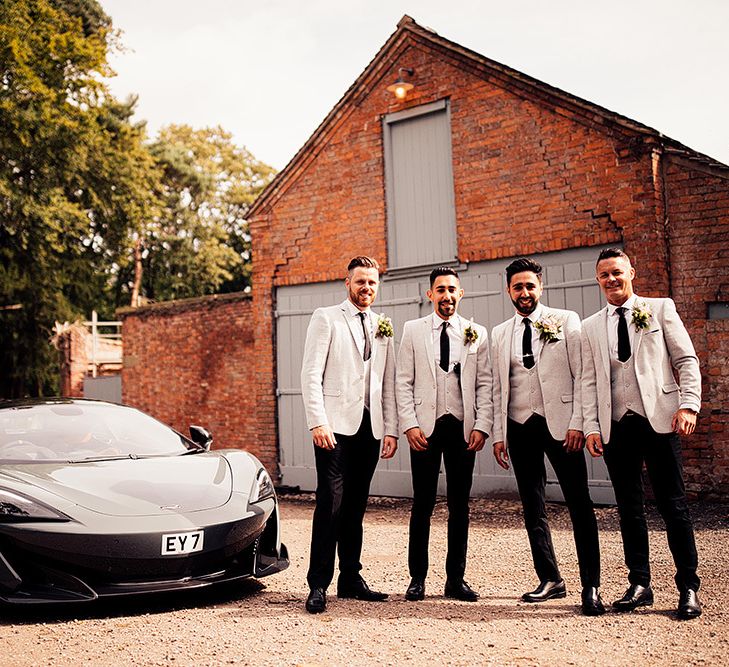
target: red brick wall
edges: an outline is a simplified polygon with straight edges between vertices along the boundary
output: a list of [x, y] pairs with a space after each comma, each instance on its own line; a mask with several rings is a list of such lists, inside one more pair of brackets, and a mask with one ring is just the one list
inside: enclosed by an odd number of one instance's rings
[[122, 373], [123, 401], [149, 413], [187, 435], [189, 424], [201, 424], [213, 433], [215, 448], [243, 448], [258, 456], [272, 474], [277, 472], [277, 451], [257, 435], [256, 422], [258, 407], [255, 378], [256, 370], [254, 343], [254, 313], [250, 296], [242, 294], [229, 294], [167, 303], [119, 311], [123, 324], [124, 348], [124, 367]]
[[696, 435], [684, 442], [684, 464], [689, 490], [698, 495], [726, 499], [729, 495], [729, 320], [707, 320], [708, 304], [715, 302], [729, 302], [729, 175], [692, 166], [684, 160], [669, 159], [665, 168], [672, 294], [678, 309], [691, 334], [701, 363], [703, 380], [703, 405]]

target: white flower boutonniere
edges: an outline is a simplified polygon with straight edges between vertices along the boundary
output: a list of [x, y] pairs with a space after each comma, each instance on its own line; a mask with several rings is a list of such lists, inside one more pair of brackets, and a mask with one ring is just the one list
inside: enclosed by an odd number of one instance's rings
[[380, 314], [377, 323], [377, 327], [375, 335], [376, 338], [384, 337], [386, 338], [390, 338], [394, 336], [394, 330], [391, 319], [383, 314]]
[[649, 322], [652, 316], [652, 312], [646, 302], [636, 302], [632, 309], [632, 316], [631, 323], [635, 326], [636, 330], [647, 329], [649, 325]]
[[551, 315], [544, 317], [534, 323], [535, 329], [539, 332], [541, 340], [545, 342], [553, 342], [559, 340], [562, 336], [563, 321]]
[[479, 336], [477, 331], [473, 328], [473, 320], [472, 318], [470, 324], [465, 328], [464, 333], [464, 345], [468, 345], [470, 343], [476, 342]]

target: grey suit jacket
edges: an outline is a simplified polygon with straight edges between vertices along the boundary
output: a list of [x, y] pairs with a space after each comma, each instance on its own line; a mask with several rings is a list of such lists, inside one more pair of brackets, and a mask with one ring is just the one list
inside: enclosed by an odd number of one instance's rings
[[[552, 308], [542, 305], [542, 317], [550, 316], [562, 322], [562, 332], [558, 340], [551, 342], [542, 341], [536, 368], [544, 402], [545, 417], [550, 433], [554, 439], [561, 441], [565, 440], [568, 429], [582, 431], [582, 405], [580, 385], [581, 371], [580, 318], [572, 311]], [[506, 428], [510, 395], [510, 368], [513, 336], [516, 319], [512, 317], [494, 328], [492, 332], [492, 362], [494, 371], [493, 388], [494, 413], [495, 414], [493, 442], [506, 441]]]
[[[359, 322], [350, 316], [345, 301], [338, 305], [318, 309], [313, 313], [307, 332], [301, 374], [301, 386], [308, 429], [328, 424], [335, 433], [351, 435], [357, 432], [363, 418], [365, 386], [365, 367], [362, 350], [357, 346], [354, 328]], [[386, 435], [397, 437], [397, 411], [394, 392], [395, 358], [393, 339], [374, 336], [372, 340], [372, 351], [370, 361], [370, 413], [373, 435], [380, 440]]]
[[[684, 406], [699, 411], [701, 400], [701, 378], [699, 364], [693, 345], [671, 299], [638, 297], [638, 302], [645, 302], [652, 312], [647, 328], [636, 330], [632, 351], [639, 390], [645, 411], [652, 428], [659, 433], [671, 432], [672, 417], [680, 406]], [[583, 365], [582, 380], [584, 427], [584, 433], [600, 432], [603, 442], [610, 442], [612, 407], [610, 353], [608, 348], [607, 325], [608, 309], [606, 307], [582, 322], [582, 351]], [[678, 384], [674, 375], [674, 368], [678, 376]]]
[[[397, 358], [396, 391], [400, 428], [402, 432], [418, 426], [428, 438], [435, 428], [437, 391], [435, 358], [433, 349], [431, 315], [406, 322]], [[461, 372], [461, 388], [464, 411], [464, 440], [469, 440], [471, 431], [475, 429], [490, 435], [493, 422], [493, 410], [491, 392], [491, 371], [487, 330], [482, 325], [472, 324], [457, 314], [463, 331], [470, 324], [479, 335], [475, 342], [464, 344], [460, 354]]]

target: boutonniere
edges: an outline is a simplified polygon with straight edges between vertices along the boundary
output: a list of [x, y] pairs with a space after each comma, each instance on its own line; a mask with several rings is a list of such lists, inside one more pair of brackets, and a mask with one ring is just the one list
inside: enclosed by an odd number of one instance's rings
[[377, 323], [377, 327], [375, 335], [376, 338], [384, 337], [385, 338], [390, 338], [394, 336], [394, 330], [391, 319], [383, 314], [380, 314]]
[[464, 333], [464, 345], [468, 345], [469, 343], [473, 343], [477, 341], [479, 336], [477, 331], [473, 328], [473, 319], [471, 319], [470, 324], [465, 328]]
[[649, 325], [649, 321], [652, 316], [652, 312], [646, 302], [642, 302], [640, 303], [636, 302], [632, 309], [632, 316], [631, 323], [635, 326], [636, 330], [647, 329]]
[[541, 340], [545, 342], [553, 342], [558, 340], [561, 338], [563, 321], [551, 315], [544, 317], [534, 323], [535, 329], [539, 332]]

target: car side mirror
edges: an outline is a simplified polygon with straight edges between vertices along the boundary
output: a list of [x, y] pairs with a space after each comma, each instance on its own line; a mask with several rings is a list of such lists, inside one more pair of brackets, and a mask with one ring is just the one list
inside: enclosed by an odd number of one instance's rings
[[189, 428], [191, 439], [193, 442], [203, 448], [204, 450], [209, 451], [213, 440], [212, 434], [202, 427], [197, 425], [190, 425]]

